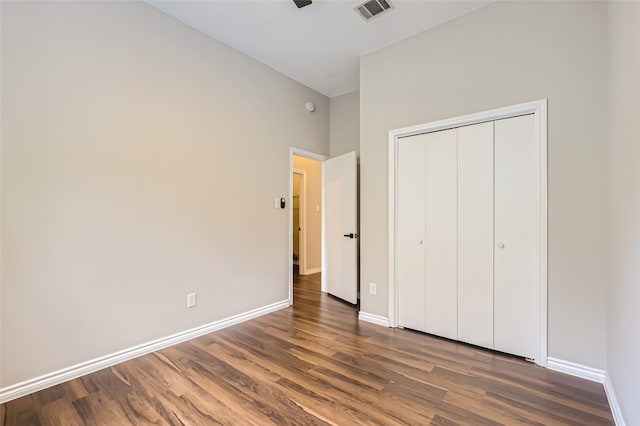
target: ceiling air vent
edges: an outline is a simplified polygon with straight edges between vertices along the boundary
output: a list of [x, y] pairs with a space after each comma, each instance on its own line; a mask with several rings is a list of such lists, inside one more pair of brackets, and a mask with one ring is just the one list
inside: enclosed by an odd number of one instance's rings
[[389, 0], [369, 0], [355, 7], [354, 9], [361, 17], [367, 21], [392, 9], [393, 7]]

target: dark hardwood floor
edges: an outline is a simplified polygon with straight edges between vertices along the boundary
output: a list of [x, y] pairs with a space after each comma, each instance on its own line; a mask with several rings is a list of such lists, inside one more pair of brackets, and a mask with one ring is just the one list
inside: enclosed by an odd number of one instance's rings
[[5, 425], [130, 425], [162, 424], [183, 425], [254, 425], [377, 424], [451, 425], [614, 425], [602, 385], [537, 367], [523, 360], [407, 330], [391, 329], [358, 321], [355, 309], [319, 292], [319, 275], [306, 277], [296, 277], [294, 306], [97, 372], [10, 402], [0, 409], [0, 417]]

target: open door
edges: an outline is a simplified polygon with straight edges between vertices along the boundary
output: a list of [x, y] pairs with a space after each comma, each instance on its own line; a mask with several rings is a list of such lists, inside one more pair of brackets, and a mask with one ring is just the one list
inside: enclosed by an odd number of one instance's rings
[[355, 151], [327, 160], [324, 164], [325, 210], [325, 286], [328, 293], [353, 304], [357, 304], [357, 256], [358, 252], [357, 217], [357, 160]]

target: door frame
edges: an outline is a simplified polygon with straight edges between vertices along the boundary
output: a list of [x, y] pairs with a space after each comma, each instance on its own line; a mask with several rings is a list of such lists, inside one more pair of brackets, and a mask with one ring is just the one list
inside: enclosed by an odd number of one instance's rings
[[325, 224], [325, 198], [324, 175], [324, 163], [329, 157], [324, 155], [302, 149], [295, 147], [289, 147], [288, 201], [290, 207], [288, 214], [288, 227], [289, 231], [288, 246], [288, 263], [288, 306], [293, 305], [293, 211], [293, 174], [294, 170], [293, 163], [293, 156], [303, 157], [321, 162], [322, 177], [321, 188], [321, 291], [325, 292], [325, 238], [324, 234]]
[[547, 99], [535, 101], [437, 121], [396, 129], [389, 131], [388, 146], [389, 173], [388, 226], [389, 243], [388, 260], [388, 310], [390, 327], [398, 327], [398, 291], [396, 283], [397, 277], [396, 263], [397, 259], [397, 227], [396, 216], [397, 198], [397, 155], [400, 138], [502, 119], [534, 113], [538, 159], [537, 157], [538, 215], [538, 258], [539, 272], [538, 277], [537, 322], [535, 363], [543, 367], [547, 367], [547, 302], [548, 267], [547, 252], [547, 130]]

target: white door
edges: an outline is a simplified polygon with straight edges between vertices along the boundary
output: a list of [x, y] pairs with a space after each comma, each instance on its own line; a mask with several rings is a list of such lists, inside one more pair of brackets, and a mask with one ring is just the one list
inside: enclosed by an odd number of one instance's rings
[[399, 325], [455, 339], [457, 338], [457, 293], [456, 289], [457, 261], [457, 166], [456, 129], [452, 129], [404, 138], [398, 145], [397, 194], [397, 238], [398, 249], [397, 253], [399, 297]]
[[494, 122], [488, 122], [458, 128], [458, 212], [457, 216], [458, 228], [458, 260], [457, 264], [458, 274], [458, 340], [485, 347], [492, 348], [494, 344], [493, 337], [493, 254], [494, 246], [493, 242], [494, 232], [493, 198], [494, 186], [493, 144]]
[[357, 255], [358, 251], [357, 218], [357, 160], [355, 152], [351, 152], [325, 161], [324, 166], [325, 204], [325, 285], [328, 293], [353, 304], [357, 304]]
[[426, 270], [426, 332], [457, 340], [457, 142], [457, 128], [426, 134], [426, 216], [425, 220]]
[[418, 330], [425, 330], [426, 311], [425, 260], [425, 195], [426, 182], [425, 177], [426, 135], [422, 134], [405, 138], [398, 144], [397, 160], [398, 164], [397, 175], [397, 274], [399, 305], [399, 325], [405, 327]]
[[495, 121], [495, 210], [494, 329], [495, 349], [501, 351], [535, 359], [537, 296], [539, 278], [538, 251], [538, 225], [537, 148], [535, 137], [535, 120], [533, 114]]

